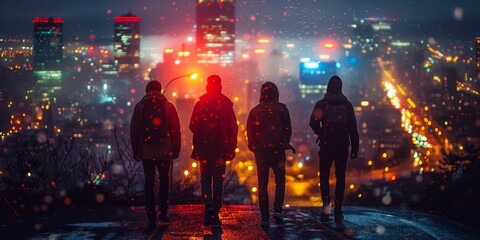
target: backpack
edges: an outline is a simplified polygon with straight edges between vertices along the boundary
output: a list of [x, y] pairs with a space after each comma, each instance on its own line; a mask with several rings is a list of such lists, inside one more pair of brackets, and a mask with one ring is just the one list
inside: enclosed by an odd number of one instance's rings
[[153, 95], [151, 98], [143, 100], [142, 119], [142, 124], [144, 140], [146, 143], [155, 144], [162, 144], [166, 141], [167, 135], [166, 117], [165, 106], [157, 96]]
[[336, 105], [326, 102], [324, 110], [324, 114], [322, 120], [322, 124], [324, 140], [323, 142], [327, 144], [332, 143], [343, 143], [348, 142], [348, 137], [347, 118], [348, 118], [346, 105], [343, 103]]

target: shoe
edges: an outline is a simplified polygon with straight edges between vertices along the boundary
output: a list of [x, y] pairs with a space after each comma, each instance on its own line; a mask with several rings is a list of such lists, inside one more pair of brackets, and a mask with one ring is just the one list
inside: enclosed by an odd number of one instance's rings
[[262, 218], [261, 223], [261, 227], [264, 228], [268, 228], [270, 226], [270, 222], [269, 219], [266, 219]]
[[340, 224], [344, 223], [344, 218], [343, 213], [339, 212], [337, 213], [335, 213], [334, 218], [335, 223], [340, 223]]
[[204, 226], [211, 226], [213, 222], [213, 218], [214, 210], [212, 207], [210, 207], [205, 211], [204, 222]]
[[165, 223], [169, 223], [170, 221], [169, 217], [165, 214], [161, 214], [160, 216], [159, 214], [159, 220]]
[[220, 219], [219, 218], [218, 214], [214, 214], [212, 218], [212, 220], [211, 225], [217, 227], [221, 226], [222, 224]]
[[284, 220], [282, 215], [283, 214], [279, 212], [275, 212], [274, 215], [275, 223], [278, 224], [282, 224], [282, 225], [284, 224]]
[[328, 214], [322, 213], [320, 219], [322, 223], [326, 223], [330, 221], [329, 216]]
[[326, 215], [330, 215], [332, 211], [332, 207], [328, 205], [326, 206], [324, 206], [323, 209], [323, 213], [328, 214]]

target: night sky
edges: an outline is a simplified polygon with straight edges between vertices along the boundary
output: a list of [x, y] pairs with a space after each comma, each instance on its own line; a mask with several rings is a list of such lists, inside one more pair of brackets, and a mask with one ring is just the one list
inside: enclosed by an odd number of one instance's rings
[[[237, 1], [237, 33], [241, 35], [251, 33], [259, 33], [270, 34], [279, 38], [296, 38], [326, 36], [334, 36], [341, 37], [349, 31], [343, 26], [353, 22], [353, 18], [372, 17], [385, 17], [398, 20], [394, 26], [398, 33], [398, 38], [415, 38], [429, 36], [438, 38], [459, 39], [466, 40], [480, 35], [480, 18], [477, 8], [480, 4], [477, 0], [357, 0], [251, 0], [249, 1]], [[167, 34], [173, 36], [188, 34], [192, 34], [195, 20], [194, 0], [176, 0], [171, 1], [163, 0], [84, 0], [80, 1], [66, 0], [23, 0], [19, 1], [2, 1], [2, 13], [0, 17], [0, 34], [6, 35], [21, 34], [29, 35], [32, 31], [31, 20], [36, 16], [59, 16], [65, 19], [65, 36], [68, 40], [78, 36], [81, 41], [86, 40], [91, 33], [95, 34], [98, 42], [110, 39], [113, 32], [113, 16], [123, 14], [129, 11], [142, 17], [142, 36]]]

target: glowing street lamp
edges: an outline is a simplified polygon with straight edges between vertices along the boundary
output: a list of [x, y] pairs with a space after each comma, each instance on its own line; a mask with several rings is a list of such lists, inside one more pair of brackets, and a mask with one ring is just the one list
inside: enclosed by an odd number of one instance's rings
[[192, 80], [196, 79], [200, 76], [199, 75], [198, 73], [191, 73], [193, 74], [189, 75], [189, 78]]
[[165, 94], [167, 89], [170, 84], [176, 80], [177, 80], [184, 77], [188, 77], [193, 80], [198, 78], [199, 76], [199, 74], [195, 72], [192, 72], [176, 77], [172, 79], [168, 82], [163, 90], [163, 94]]

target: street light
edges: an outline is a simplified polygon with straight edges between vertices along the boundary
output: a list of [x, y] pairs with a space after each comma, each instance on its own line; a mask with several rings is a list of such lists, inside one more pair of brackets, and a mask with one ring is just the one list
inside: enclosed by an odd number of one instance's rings
[[176, 80], [177, 80], [184, 77], [188, 77], [193, 80], [193, 79], [197, 79], [199, 75], [197, 75], [199, 74], [195, 72], [191, 72], [174, 78], [172, 79], [168, 82], [163, 90], [163, 94], [165, 95], [167, 89], [170, 84]]

